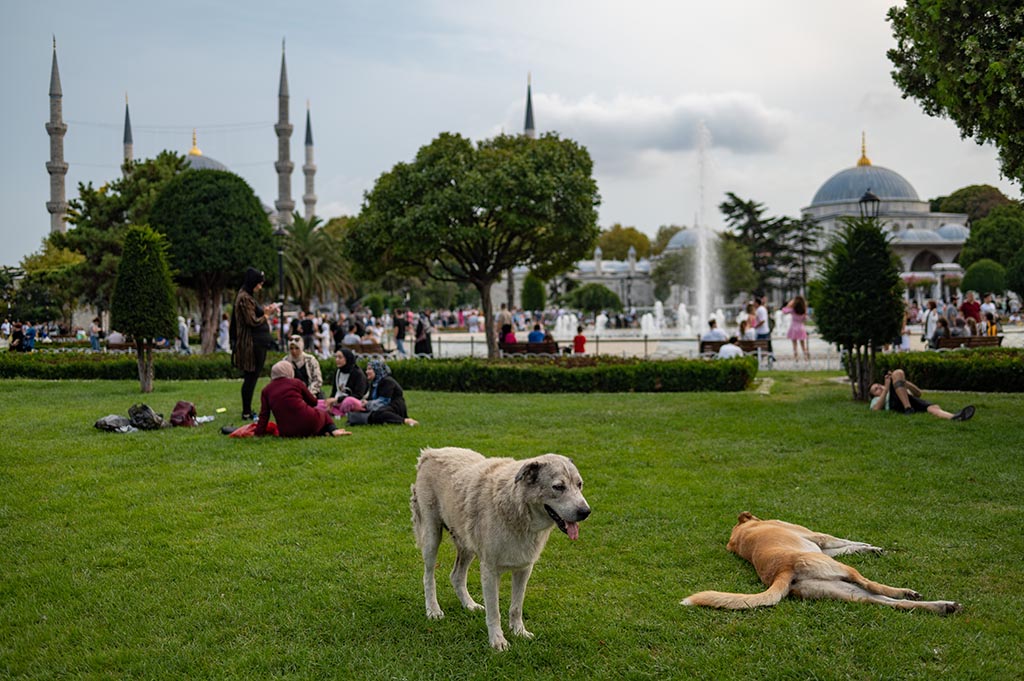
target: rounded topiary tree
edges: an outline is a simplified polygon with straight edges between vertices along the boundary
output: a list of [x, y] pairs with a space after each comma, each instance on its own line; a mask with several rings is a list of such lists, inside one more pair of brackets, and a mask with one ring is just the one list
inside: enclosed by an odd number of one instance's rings
[[623, 307], [620, 297], [605, 286], [590, 282], [575, 289], [569, 295], [570, 305], [581, 310], [595, 314], [604, 311], [621, 311]]
[[534, 310], [539, 311], [544, 309], [546, 304], [546, 299], [544, 285], [543, 281], [532, 272], [528, 272], [523, 281], [522, 296], [521, 302], [523, 310]]
[[202, 322], [201, 341], [203, 353], [213, 353], [220, 314], [220, 303], [225, 288], [239, 285], [246, 268], [251, 266], [266, 272], [268, 279], [276, 279], [276, 248], [270, 223], [259, 201], [247, 183], [240, 177], [227, 171], [205, 169], [184, 171], [169, 182], [157, 199], [150, 214], [150, 225], [167, 237], [170, 244], [169, 255], [178, 283], [197, 292]]
[[153, 390], [153, 340], [159, 337], [173, 337], [175, 328], [175, 293], [166, 254], [167, 243], [161, 235], [147, 226], [130, 226], [125, 233], [122, 254], [117, 271], [111, 303], [112, 327], [133, 338], [135, 343], [141, 392], [148, 393]]
[[974, 291], [983, 294], [987, 292], [996, 293], [1003, 293], [1006, 289], [1006, 269], [1001, 265], [993, 260], [985, 258], [976, 261], [970, 265], [964, 275], [960, 288], [965, 291]]
[[851, 381], [854, 399], [866, 401], [874, 370], [874, 359], [876, 351], [900, 335], [905, 309], [902, 297], [903, 283], [900, 277], [898, 261], [876, 219], [849, 219], [829, 250], [822, 269], [822, 286], [814, 313], [822, 338], [838, 346], [845, 356], [845, 365]]

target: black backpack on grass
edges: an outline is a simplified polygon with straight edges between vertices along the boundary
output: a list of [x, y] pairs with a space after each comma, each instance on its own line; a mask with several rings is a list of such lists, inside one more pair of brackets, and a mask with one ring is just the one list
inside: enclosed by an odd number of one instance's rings
[[147, 405], [139, 403], [134, 405], [129, 408], [128, 412], [130, 420], [130, 425], [140, 430], [154, 430], [169, 426], [164, 420], [163, 416], [155, 411]]

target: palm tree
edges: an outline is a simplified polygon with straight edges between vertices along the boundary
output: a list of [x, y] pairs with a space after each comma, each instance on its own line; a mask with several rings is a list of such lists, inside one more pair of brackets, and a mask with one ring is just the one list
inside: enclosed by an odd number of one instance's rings
[[340, 240], [322, 228], [322, 220], [315, 216], [308, 221], [296, 212], [285, 242], [284, 252], [286, 285], [288, 291], [297, 304], [304, 310], [310, 310], [311, 300], [315, 297], [323, 301], [335, 296], [351, 296], [356, 291], [351, 279], [349, 264], [342, 257]]

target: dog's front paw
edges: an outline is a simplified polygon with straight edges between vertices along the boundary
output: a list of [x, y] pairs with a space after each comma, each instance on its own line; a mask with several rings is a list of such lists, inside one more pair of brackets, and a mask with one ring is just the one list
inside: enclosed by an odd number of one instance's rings
[[490, 636], [490, 644], [493, 649], [497, 651], [506, 651], [509, 647], [509, 643], [501, 633], [498, 633], [497, 636]]
[[428, 608], [426, 611], [426, 615], [428, 619], [435, 620], [441, 619], [445, 616], [443, 610], [439, 607], [432, 608]]
[[946, 601], [942, 601], [941, 603], [944, 608], [939, 614], [944, 615], [953, 614], [962, 611], [962, 606], [957, 602]]
[[534, 639], [534, 634], [528, 631], [522, 623], [517, 624], [511, 624], [510, 627], [513, 634], [527, 639]]
[[913, 601], [921, 600], [921, 594], [911, 589], [902, 589], [902, 598], [909, 600], [915, 600]]
[[470, 599], [469, 601], [463, 604], [466, 610], [471, 611], [485, 611], [485, 606]]

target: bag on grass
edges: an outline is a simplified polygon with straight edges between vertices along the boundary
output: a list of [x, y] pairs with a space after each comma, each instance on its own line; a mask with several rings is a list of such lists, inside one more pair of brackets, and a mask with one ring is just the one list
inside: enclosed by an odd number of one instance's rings
[[177, 402], [173, 410], [170, 419], [171, 426], [179, 426], [192, 427], [198, 425], [196, 418], [197, 415], [195, 405], [187, 401], [182, 400]]
[[118, 415], [112, 414], [97, 420], [94, 425], [95, 428], [105, 431], [109, 431], [113, 432], [130, 425], [130, 418]]
[[[229, 437], [234, 438], [243, 438], [254, 437], [256, 433], [257, 423], [250, 423], [236, 429], [230, 433]], [[270, 420], [267, 425], [266, 435], [271, 436], [278, 436], [279, 432], [276, 423]]]
[[128, 412], [130, 420], [130, 425], [141, 430], [153, 430], [162, 428], [166, 425], [162, 415], [156, 412], [146, 404], [136, 404], [129, 408]]

